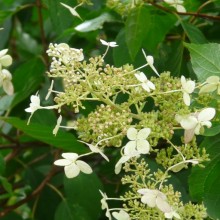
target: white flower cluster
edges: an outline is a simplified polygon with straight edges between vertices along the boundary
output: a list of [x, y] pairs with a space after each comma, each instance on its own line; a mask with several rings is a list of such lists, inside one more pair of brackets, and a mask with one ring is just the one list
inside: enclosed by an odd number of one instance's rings
[[[149, 154], [151, 148], [147, 139], [151, 132], [151, 128], [143, 128], [138, 130], [134, 127], [129, 127], [127, 133], [128, 143], [121, 149], [121, 157], [115, 165], [115, 173], [119, 175], [122, 165], [134, 157], [138, 158], [142, 155]], [[97, 144], [93, 145], [93, 144], [80, 141], [88, 146], [91, 152], [85, 154], [79, 155], [76, 153], [63, 153], [62, 155], [63, 159], [59, 159], [54, 162], [54, 165], [63, 166], [65, 174], [67, 178], [73, 178], [78, 176], [82, 172], [86, 174], [91, 174], [93, 171], [90, 165], [80, 159], [81, 157], [96, 153], [100, 154], [107, 162], [109, 159], [103, 152], [103, 148], [97, 146], [102, 142], [119, 135], [117, 135], [100, 140]], [[184, 130], [184, 142], [187, 144], [193, 139], [194, 135], [198, 135], [202, 134], [205, 126], [209, 128], [212, 126], [211, 120], [215, 117], [216, 112], [215, 108], [208, 108], [185, 115], [175, 115], [176, 120]], [[66, 43], [61, 43], [59, 44], [50, 44], [48, 51], [47, 50], [48, 55], [52, 57], [51, 72], [56, 71], [63, 68], [63, 66], [69, 67], [68, 71], [74, 70], [75, 65], [84, 60], [83, 49], [70, 48]], [[169, 204], [167, 197], [160, 189], [151, 189], [146, 187], [138, 190], [137, 193], [141, 202], [151, 208], [156, 208], [163, 212], [165, 218], [172, 219], [180, 219], [180, 215], [177, 213], [177, 209]], [[161, 94], [176, 92], [182, 92], [183, 101], [188, 108], [191, 103], [191, 95], [197, 87], [201, 87], [199, 93], [204, 93], [213, 92], [217, 89], [217, 94], [220, 95], [220, 77], [216, 76], [209, 77], [203, 84], [196, 87], [196, 83], [192, 80], [188, 80], [182, 75], [180, 80], [181, 88], [177, 90], [167, 91]], [[138, 69], [129, 72], [129, 74], [135, 72], [134, 75], [140, 83], [136, 85], [129, 85], [132, 86], [141, 86], [148, 93], [156, 89], [155, 85], [151, 82], [143, 72], [138, 72], [136, 71], [142, 68], [148, 66], [160, 77], [160, 76], [153, 64], [155, 59], [151, 56], [147, 56], [143, 50], [143, 53], [147, 63]], [[107, 200], [122, 200], [124, 199], [108, 198], [106, 194], [100, 191], [103, 198], [101, 199], [102, 209], [106, 209], [106, 217], [111, 220], [112, 216], [118, 220], [130, 220], [129, 210], [118, 208], [109, 209], [107, 202]], [[31, 113], [28, 122], [29, 123], [32, 116], [37, 109], [56, 109], [60, 110], [61, 106], [57, 105], [44, 107], [40, 105], [40, 96], [37, 94], [31, 96], [31, 102], [29, 107], [25, 109], [25, 111]], [[189, 164], [197, 165], [200, 160], [195, 158], [187, 160], [179, 150], [173, 146], [183, 158], [182, 161], [168, 168], [166, 172], [170, 171], [177, 172]], [[6, 56], [7, 50], [0, 51], [0, 70], [2, 75], [2, 66], [7, 66], [11, 64], [11, 57], [7, 55]], [[183, 12], [185, 8], [182, 5], [183, 1], [177, 0], [163, 0], [167, 3], [176, 8], [178, 12]], [[61, 126], [62, 117], [60, 114], [53, 132], [55, 136], [60, 128], [71, 128], [66, 126]], [[107, 42], [103, 40], [100, 40], [103, 45], [107, 47], [107, 48], [102, 58], [104, 58], [110, 46], [111, 47], [117, 47], [116, 42]], [[0, 83], [2, 83], [4, 90], [6, 86], [8, 88], [4, 91], [9, 91], [8, 87], [10, 76], [3, 82], [0, 74]], [[46, 97], [46, 100], [52, 92], [59, 93], [59, 92], [53, 90], [53, 85], [53, 80]], [[75, 8], [71, 9], [66, 5], [62, 3], [62, 5], [73, 11], [70, 13], [75, 13]], [[163, 179], [160, 185], [162, 186]], [[152, 94], [153, 96], [156, 92]]]
[[50, 56], [52, 57], [51, 70], [50, 70], [51, 72], [55, 71], [64, 65], [73, 65], [74, 63], [74, 61], [79, 62], [83, 60], [84, 60], [83, 50], [81, 49], [70, 48], [68, 44], [65, 43], [55, 44], [50, 43], [49, 48], [47, 51], [48, 56]]
[[8, 70], [4, 69], [3, 68], [3, 67], [7, 67], [11, 65], [12, 63], [12, 57], [9, 55], [7, 55], [8, 49], [4, 49], [0, 51], [0, 87], [2, 86], [6, 94], [11, 95], [14, 93], [14, 89], [13, 85], [11, 81], [12, 80], [12, 76], [10, 72]]

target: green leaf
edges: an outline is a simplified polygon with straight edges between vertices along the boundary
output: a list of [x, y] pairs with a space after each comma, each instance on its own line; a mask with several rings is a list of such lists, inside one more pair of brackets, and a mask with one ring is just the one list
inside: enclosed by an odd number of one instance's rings
[[142, 44], [142, 42], [146, 34], [146, 30], [148, 23], [148, 22], [150, 19], [150, 15], [149, 10], [145, 7], [135, 7], [129, 15], [126, 22], [125, 27], [125, 31], [126, 41], [130, 56], [132, 59], [133, 61], [137, 54], [137, 53], [140, 49]]
[[54, 0], [45, 0], [45, 4], [47, 4], [49, 12], [51, 22], [56, 33], [59, 34], [63, 33], [64, 30], [71, 27], [73, 25], [74, 21], [74, 19], [78, 19], [79, 18], [74, 18], [71, 13], [67, 11], [68, 10], [59, 3], [62, 2], [70, 6], [72, 5], [72, 0], [64, 0], [60, 1]]
[[101, 211], [101, 202], [100, 204], [101, 196], [99, 190], [103, 188], [101, 183], [97, 176], [94, 173], [90, 174], [86, 174], [80, 173], [80, 175], [75, 178], [71, 179], [64, 178], [64, 186], [67, 199], [73, 204], [78, 206], [83, 207], [90, 217], [88, 220], [98, 219], [99, 216]]
[[56, 137], [52, 134], [52, 128], [48, 126], [39, 124], [30, 123], [30, 125], [27, 125], [27, 121], [23, 121], [18, 118], [12, 117], [8, 118], [0, 118], [3, 120], [12, 125], [26, 134], [38, 140], [56, 147], [65, 150], [78, 153], [84, 153], [86, 152], [86, 148], [79, 142], [78, 142], [76, 138], [73, 134], [69, 133], [66, 132], [60, 129]]
[[27, 58], [25, 59], [30, 59], [30, 56], [35, 55], [37, 55], [41, 53], [42, 52], [42, 48], [41, 44], [38, 44], [36, 40], [28, 33], [26, 33], [23, 29], [22, 25], [19, 22], [16, 26], [16, 34], [17, 39], [16, 43], [17, 49], [22, 57]]
[[[61, 202], [58, 207], [55, 214], [55, 220], [90, 220], [90, 219], [92, 220], [88, 213], [81, 207], [77, 205], [73, 204], [67, 200], [65, 200]], [[92, 206], [93, 208], [93, 204], [89, 204]]]
[[201, 147], [206, 147], [207, 152], [210, 156], [210, 160], [206, 165], [204, 169], [196, 167], [193, 168], [189, 180], [189, 185], [190, 193], [193, 199], [199, 201], [203, 201], [207, 209], [209, 216], [215, 219], [216, 219], [220, 218], [220, 212], [219, 208], [220, 200], [220, 187], [219, 189], [220, 181], [220, 140], [219, 135], [218, 135], [214, 137], [208, 137], [202, 142]]
[[208, 42], [203, 34], [196, 26], [189, 23], [185, 21], [181, 21], [181, 24], [183, 28], [191, 43], [200, 44], [208, 43]]
[[9, 17], [13, 14], [13, 11], [11, 10], [1, 10], [0, 13], [0, 25], [2, 23]]
[[39, 58], [34, 58], [23, 64], [18, 68], [16, 70], [14, 73], [13, 78], [13, 82], [15, 90], [15, 96], [12, 102], [11, 107], [12, 108], [13, 107], [28, 97], [33, 93], [37, 91], [36, 90], [39, 86], [43, 79], [43, 75], [45, 71], [45, 66], [41, 59]]
[[220, 133], [220, 126], [219, 122], [214, 122], [213, 121], [212, 126], [211, 128], [205, 128], [205, 133], [204, 131], [203, 136], [214, 136]]
[[173, 76], [180, 76], [182, 71], [183, 65], [183, 55], [184, 49], [183, 42], [180, 40], [171, 42], [167, 43], [164, 43], [161, 48], [160, 61], [161, 63], [163, 60], [164, 64], [159, 68], [164, 71], [167, 71], [171, 72], [172, 77]]
[[191, 57], [192, 67], [195, 73], [199, 80], [200, 81], [204, 81], [210, 76], [217, 75], [215, 76], [220, 76], [220, 64], [219, 60], [220, 48], [220, 44], [213, 43], [200, 45], [198, 44], [189, 44], [185, 43], [184, 45], [189, 49]]
[[75, 27], [75, 31], [76, 30], [79, 32], [87, 32], [94, 31], [100, 29], [102, 29], [104, 23], [107, 22], [111, 22], [115, 21], [115, 18], [111, 15], [108, 13], [104, 13], [99, 16], [93, 19], [84, 21], [84, 22]]
[[[148, 49], [151, 53], [155, 53], [156, 52], [158, 48], [158, 44], [162, 42], [167, 34], [172, 27], [173, 29], [174, 24], [176, 21], [176, 17], [172, 14], [163, 13], [162, 14], [160, 10], [152, 10], [152, 9], [148, 11], [148, 15], [146, 16], [145, 14], [145, 18], [143, 30], [145, 32], [143, 42], [143, 46]], [[150, 13], [150, 18], [149, 16]]]
[[[56, 210], [57, 207], [60, 201], [60, 197], [58, 195], [55, 191], [48, 187], [45, 187], [43, 191], [40, 193], [36, 209], [34, 214], [35, 219], [49, 219], [54, 219], [55, 215], [55, 212], [50, 210]], [[65, 218], [60, 218], [60, 220], [63, 220], [61, 219], [68, 220]], [[45, 208], [45, 204], [47, 204], [47, 208]]]

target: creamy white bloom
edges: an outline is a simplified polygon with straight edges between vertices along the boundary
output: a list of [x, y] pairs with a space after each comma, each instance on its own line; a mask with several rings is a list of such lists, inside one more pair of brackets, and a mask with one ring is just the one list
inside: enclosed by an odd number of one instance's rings
[[104, 193], [100, 190], [99, 190], [102, 196], [101, 203], [102, 206], [101, 207], [103, 210], [106, 209], [106, 214], [105, 212], [106, 218], [107, 216], [109, 220], [111, 220], [112, 219], [109, 209], [107, 202], [108, 197], [107, 197], [106, 193]]
[[168, 204], [166, 195], [158, 190], [153, 190], [146, 188], [142, 188], [144, 189], [139, 189], [138, 192], [139, 193], [143, 195], [141, 198], [141, 202], [148, 205], [148, 206], [152, 208], [156, 207], [160, 210], [165, 213], [168, 213], [172, 210], [170, 205]]
[[2, 68], [2, 66], [6, 67], [11, 65], [12, 63], [12, 57], [9, 55], [7, 55], [8, 49], [4, 49], [0, 51], [0, 71]]
[[180, 215], [175, 211], [172, 209], [171, 212], [164, 213], [165, 218], [172, 219], [175, 217], [177, 219], [181, 219]]
[[201, 87], [201, 88], [199, 92], [200, 93], [207, 93], [212, 92], [216, 90], [217, 90], [217, 94], [220, 95], [220, 77], [218, 76], [211, 76], [207, 78], [206, 81], [207, 84]]
[[118, 211], [120, 212], [114, 212], [112, 213], [113, 217], [117, 220], [130, 220], [130, 216], [129, 215], [126, 211], [122, 210]]
[[155, 86], [152, 82], [147, 79], [146, 75], [142, 72], [138, 73], [136, 73], [135, 76], [137, 79], [137, 80], [141, 82], [141, 86], [144, 87], [142, 88], [148, 92], [152, 91], [150, 90], [155, 90]]
[[186, 81], [186, 79], [182, 74], [181, 79], [182, 89], [183, 95], [183, 99], [184, 103], [188, 106], [190, 105], [190, 97], [189, 93], [190, 94], [194, 91], [195, 87], [195, 82], [191, 80]]
[[73, 178], [79, 175], [80, 171], [86, 174], [91, 174], [92, 172], [92, 168], [85, 162], [81, 160], [78, 160], [79, 155], [75, 153], [63, 153], [62, 156], [65, 159], [60, 159], [55, 161], [54, 164], [58, 166], [64, 166], [64, 171], [67, 178]]
[[149, 135], [151, 131], [151, 129], [149, 128], [144, 128], [139, 131], [136, 129], [132, 127], [127, 130], [127, 136], [130, 141], [126, 144], [125, 149], [126, 151], [126, 148], [131, 147], [131, 146], [137, 150], [139, 154], [148, 154], [150, 149], [150, 145], [148, 141], [146, 139]]
[[199, 162], [199, 160], [197, 159], [193, 159], [185, 160], [184, 158], [184, 160], [176, 164], [169, 168], [169, 170], [173, 171], [174, 172], [178, 172], [184, 168], [187, 168], [187, 165], [190, 163], [194, 165], [198, 164]]
[[12, 80], [12, 76], [10, 72], [8, 70], [4, 69], [0, 70], [0, 86], [2, 86], [4, 91], [9, 95], [13, 95], [14, 91], [14, 89], [13, 85], [11, 81]]
[[37, 93], [36, 95], [32, 95], [30, 98], [31, 102], [29, 105], [29, 107], [25, 109], [25, 111], [31, 113], [30, 117], [29, 117], [27, 125], [28, 124], [30, 123], [30, 120], [36, 110], [37, 111], [39, 109], [55, 109], [59, 108], [59, 105], [47, 106], [44, 107], [40, 105], [40, 97]]
[[93, 145], [80, 140], [78, 141], [81, 142], [85, 144], [89, 147], [91, 151], [95, 153], [99, 153], [105, 160], [109, 161], [108, 157], [103, 153], [101, 149], [99, 149], [97, 145]]
[[201, 111], [201, 112], [183, 116], [177, 115], [176, 114], [176, 119], [180, 124], [183, 129], [185, 129], [184, 138], [185, 143], [187, 143], [191, 141], [195, 133], [197, 135], [201, 134], [201, 131], [204, 127], [205, 126], [209, 128], [213, 125], [212, 124], [209, 120], [213, 119], [216, 113], [216, 110], [213, 108], [206, 108]]
[[81, 19], [82, 21], [82, 19], [78, 13], [76, 12], [76, 8], [80, 6], [81, 4], [76, 6], [73, 8], [63, 3], [59, 3], [69, 10], [72, 15]]
[[118, 46], [116, 42], [107, 42], [101, 39], [100, 38], [100, 42], [104, 45], [110, 47], [117, 47]]
[[32, 95], [30, 98], [31, 102], [29, 108], [26, 108], [25, 111], [31, 113], [33, 113], [37, 110], [42, 108], [40, 105], [40, 96], [38, 95]]
[[171, 6], [173, 7], [179, 12], [185, 13], [186, 11], [185, 7], [183, 5], [184, 1], [183, 3], [183, 0], [164, 0], [164, 2], [165, 2]]
[[147, 63], [156, 74], [160, 77], [159, 73], [158, 72], [154, 66], [153, 63], [154, 65], [154, 60], [153, 56], [148, 55], [148, 57], [146, 54], [144, 50], [142, 48], [142, 51], [147, 62]]

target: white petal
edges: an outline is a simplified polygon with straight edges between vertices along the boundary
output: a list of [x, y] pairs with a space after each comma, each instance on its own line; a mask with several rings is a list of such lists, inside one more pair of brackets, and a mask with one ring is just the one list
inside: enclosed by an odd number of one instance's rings
[[200, 134], [201, 124], [197, 124], [197, 125], [194, 130], [194, 132], [197, 136], [198, 135]]
[[76, 164], [83, 173], [90, 174], [93, 172], [91, 166], [90, 168], [90, 164], [89, 166], [86, 162], [79, 160], [78, 161], [77, 159]]
[[187, 116], [189, 117], [184, 117], [186, 118], [182, 119], [180, 123], [183, 129], [184, 128], [186, 130], [192, 129], [195, 128], [198, 123], [198, 119], [197, 121], [196, 117], [192, 116]]
[[81, 142], [85, 144], [89, 147], [92, 152], [101, 154], [101, 155], [105, 160], [109, 161], [108, 157], [100, 150], [102, 149], [100, 149], [96, 146], [93, 145], [80, 140], [78, 141]]
[[143, 195], [147, 193], [151, 193], [152, 190], [145, 188], [141, 189], [140, 188], [137, 192]]
[[45, 98], [45, 100], [47, 100], [51, 94], [52, 90], [53, 90], [54, 80], [52, 80], [51, 82], [50, 89], [49, 87], [48, 92]]
[[64, 167], [65, 174], [67, 177], [68, 178], [73, 178], [79, 175], [80, 171], [79, 167], [75, 164], [73, 162], [71, 165], [67, 166]]
[[171, 170], [174, 172], [178, 172], [187, 166], [186, 165], [185, 163], [180, 163], [182, 164], [178, 164], [174, 166]]
[[142, 88], [148, 92], [150, 92], [150, 89], [147, 83], [142, 83]]
[[115, 173], [115, 174], [119, 174], [121, 172], [122, 164], [122, 163], [117, 162], [117, 164], [115, 166], [115, 171], [114, 169]]
[[75, 9], [77, 7], [73, 8], [63, 3], [59, 3], [61, 4], [68, 9], [69, 9], [69, 10], [73, 16], [79, 17], [81, 19], [80, 15], [77, 13]]
[[8, 80], [5, 80], [3, 83], [3, 87], [4, 91], [8, 94], [6, 95], [13, 95], [14, 91], [14, 88], [12, 82]]
[[147, 57], [146, 55], [146, 60], [149, 65], [153, 65], [154, 64], [154, 60], [153, 56], [148, 55]]
[[181, 81], [182, 87], [184, 87], [186, 83], [186, 79], [185, 76], [182, 75], [181, 77]]
[[39, 105], [40, 107], [40, 99], [39, 95], [33, 95], [30, 97], [31, 103], [32, 103], [36, 105], [37, 107]]
[[185, 105], [190, 106], [190, 95], [188, 93], [184, 92], [183, 93], [183, 100], [185, 104]]
[[129, 160], [131, 158], [128, 156], [122, 156], [119, 160], [115, 166], [115, 172], [116, 174], [120, 173], [122, 166], [122, 164]]
[[72, 162], [70, 160], [64, 159], [60, 159], [55, 161], [54, 160], [54, 165], [61, 166], [66, 166], [71, 164]]
[[62, 117], [61, 114], [57, 120], [57, 123], [55, 127], [56, 128], [54, 128], [52, 133], [56, 136], [57, 132], [58, 132], [60, 125], [62, 121]]
[[207, 93], [215, 91], [217, 88], [218, 87], [217, 84], [207, 84], [205, 85], [201, 88], [199, 92], [200, 94], [203, 93]]
[[117, 47], [118, 45], [117, 46], [116, 42], [109, 42], [109, 46], [112, 47]]
[[8, 49], [4, 49], [0, 51], [0, 58], [4, 56], [8, 51]]
[[156, 205], [158, 208], [159, 209], [163, 212], [165, 213], [170, 212], [172, 211], [171, 207], [168, 203], [167, 201], [160, 197], [157, 197], [156, 200]]
[[137, 129], [136, 129], [132, 127], [130, 127], [127, 131], [127, 136], [129, 140], [136, 140], [138, 132]]
[[138, 140], [137, 143], [137, 151], [141, 154], [148, 154], [150, 150], [150, 146], [148, 141], [146, 140]]
[[32, 113], [33, 111], [34, 110], [30, 107], [28, 108], [26, 108], [25, 111], [28, 112]]
[[130, 217], [128, 213], [123, 210], [118, 211], [120, 212], [113, 212], [112, 214], [115, 219], [120, 220], [130, 220]]
[[194, 91], [195, 87], [195, 82], [191, 80], [188, 80], [184, 89], [185, 89], [186, 92], [190, 94]]
[[137, 153], [136, 148], [137, 144], [136, 141], [129, 141], [126, 145], [124, 149], [124, 154], [127, 156], [131, 157], [135, 156], [138, 152]]
[[147, 83], [148, 87], [153, 90], [157, 89], [156, 88], [154, 84], [150, 81], [148, 79]]
[[148, 80], [147, 79], [146, 75], [142, 72], [138, 73], [136, 73], [135, 76], [140, 82], [144, 82]]
[[176, 8], [177, 11], [183, 13], [187, 12], [186, 11], [185, 7], [181, 5], [177, 5]]
[[184, 135], [184, 143], [188, 143], [192, 140], [194, 136], [194, 132], [195, 128], [189, 130], [185, 130]]
[[198, 120], [201, 122], [202, 121], [208, 121], [215, 117], [216, 112], [214, 108], [207, 108], [205, 109], [204, 109], [200, 112], [198, 116]]
[[5, 66], [6, 67], [11, 65], [12, 63], [12, 57], [10, 55], [6, 55], [0, 58], [0, 63], [3, 65], [1, 66]]
[[144, 128], [140, 130], [137, 134], [137, 139], [146, 139], [149, 135], [151, 131], [151, 129], [149, 128]]
[[156, 206], [156, 196], [155, 195], [151, 193], [149, 193], [145, 194], [145, 195], [141, 197], [141, 202], [148, 205], [148, 206], [152, 208]]
[[108, 43], [105, 41], [101, 39], [100, 40], [100, 41], [103, 45], [108, 46]]
[[209, 121], [205, 121], [200, 124], [203, 126], [207, 126], [209, 129], [212, 125], [213, 124]]
[[62, 153], [62, 157], [69, 160], [74, 161], [78, 158], [78, 154], [74, 153]]
[[211, 76], [207, 78], [206, 82], [210, 84], [216, 84], [220, 81], [220, 77], [218, 76]]

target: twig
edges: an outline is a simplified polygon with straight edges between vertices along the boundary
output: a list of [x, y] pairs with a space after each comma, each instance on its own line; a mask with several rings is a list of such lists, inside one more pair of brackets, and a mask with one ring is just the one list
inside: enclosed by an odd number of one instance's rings
[[29, 195], [25, 198], [21, 200], [13, 205], [9, 205], [11, 206], [4, 207], [4, 210], [0, 211], [0, 218], [5, 216], [6, 215], [11, 211], [19, 207], [35, 197], [36, 196], [43, 190], [45, 186], [51, 179], [56, 173], [56, 169], [57, 170], [55, 166], [54, 165], [51, 169], [51, 171], [49, 173], [37, 188]]
[[145, 0], [145, 2], [154, 6], [157, 8], [158, 8], [169, 13], [175, 13], [179, 15], [188, 15], [198, 17], [205, 19], [213, 20], [218, 21], [220, 21], [220, 16], [217, 16], [211, 15], [195, 12], [180, 12], [174, 11], [162, 6], [162, 5], [157, 4], [153, 2], [148, 2], [148, 0]]

